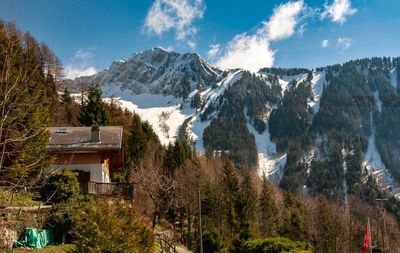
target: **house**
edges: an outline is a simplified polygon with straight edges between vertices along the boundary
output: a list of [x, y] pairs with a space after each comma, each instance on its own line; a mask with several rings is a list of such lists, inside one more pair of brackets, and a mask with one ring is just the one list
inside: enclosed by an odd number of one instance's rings
[[48, 128], [50, 135], [48, 146], [48, 153], [55, 156], [55, 165], [52, 166], [52, 169], [63, 168], [78, 172], [78, 180], [82, 183], [110, 183], [110, 172], [122, 168], [123, 160], [122, 144], [123, 126], [101, 126], [95, 125], [91, 127], [52, 127]]

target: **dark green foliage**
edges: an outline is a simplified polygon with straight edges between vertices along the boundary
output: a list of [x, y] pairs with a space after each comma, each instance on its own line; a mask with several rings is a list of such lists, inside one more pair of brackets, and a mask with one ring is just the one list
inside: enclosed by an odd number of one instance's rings
[[125, 160], [127, 165], [130, 165], [133, 161], [133, 163], [137, 163], [148, 153], [149, 143], [159, 143], [158, 137], [151, 127], [148, 122], [142, 122], [138, 114], [133, 114], [132, 118], [131, 127], [128, 138], [127, 148], [125, 151]]
[[[344, 141], [349, 142], [355, 136], [359, 136], [366, 140], [370, 133], [370, 111], [374, 102], [371, 92], [366, 84], [367, 82], [366, 78], [361, 71], [358, 70], [355, 63], [350, 62], [343, 65], [343, 67], [338, 69], [334, 66], [327, 68], [326, 78], [329, 83], [325, 88], [320, 101], [320, 109], [316, 115], [313, 122], [313, 129], [319, 133], [324, 133], [334, 137], [329, 139], [341, 144]], [[352, 143], [344, 143], [350, 145]]]
[[61, 98], [61, 102], [64, 106], [64, 110], [65, 116], [68, 122], [72, 122], [73, 117], [72, 112], [71, 105], [73, 102], [73, 100], [67, 88], [68, 87], [66, 87], [63, 94], [62, 94]]
[[43, 200], [47, 202], [54, 203], [67, 202], [70, 198], [74, 198], [79, 195], [81, 191], [80, 186], [75, 173], [71, 171], [66, 169], [61, 170], [52, 172], [50, 176], [46, 180], [45, 185], [41, 189], [41, 193]]
[[101, 200], [94, 201], [93, 205], [89, 205], [76, 211], [74, 231], [76, 238], [75, 242], [78, 252], [137, 252], [150, 253], [154, 251], [154, 238], [151, 230], [137, 221], [132, 209], [118, 202], [111, 204]]
[[330, 156], [328, 161], [313, 161], [311, 165], [311, 171], [310, 176], [307, 182], [310, 192], [315, 195], [322, 194], [329, 199], [336, 199], [342, 196], [342, 183], [344, 178], [343, 165], [343, 157], [341, 152], [340, 147], [336, 147], [333, 152]]
[[294, 81], [290, 85], [289, 89], [286, 91], [280, 106], [272, 112], [268, 123], [271, 139], [277, 142], [277, 152], [283, 152], [288, 148], [290, 143], [294, 140], [301, 140], [307, 133], [308, 128], [311, 123], [311, 116], [307, 107], [307, 100], [311, 95], [311, 90], [310, 86], [303, 83], [297, 85]]
[[52, 228], [55, 234], [55, 239], [58, 243], [62, 241], [71, 242], [75, 239], [75, 235], [74, 230], [76, 223], [77, 215], [79, 215], [79, 211], [87, 206], [93, 205], [94, 203], [92, 199], [81, 195], [76, 196], [71, 198], [64, 202], [60, 202], [56, 204], [52, 205], [52, 207], [47, 218], [46, 223], [48, 227]]
[[251, 171], [247, 167], [243, 172], [243, 177], [242, 181], [240, 185], [240, 192], [238, 198], [238, 202], [237, 209], [239, 224], [239, 228], [241, 232], [241, 236], [249, 237], [252, 232], [255, 228], [254, 227], [256, 222], [257, 200], [257, 193], [254, 188], [253, 183]]
[[190, 148], [187, 143], [178, 141], [174, 141], [176, 142], [173, 145], [169, 144], [165, 152], [164, 165], [167, 174], [174, 174], [174, 170], [183, 165], [183, 164], [187, 159], [191, 158], [191, 152]]
[[207, 252], [211, 253], [222, 252], [223, 247], [220, 236], [219, 235], [215, 228], [213, 230], [209, 231], [205, 231], [203, 234], [203, 252]]
[[[267, 104], [274, 104], [278, 102], [280, 98], [280, 88], [278, 84], [265, 85], [265, 80], [261, 79], [255, 75], [248, 72], [242, 71], [242, 78], [232, 84], [219, 99], [219, 109], [218, 117], [212, 120], [210, 125], [204, 130], [203, 137], [204, 144], [209, 153], [216, 151], [226, 152], [227, 157], [235, 161], [235, 164], [255, 166], [257, 162], [257, 152], [254, 137], [249, 131], [247, 125], [247, 117], [256, 130], [260, 133], [264, 131], [266, 127], [265, 116], [268, 112]], [[209, 115], [215, 112], [215, 106], [210, 105], [202, 115], [202, 120], [206, 119]]]
[[239, 219], [238, 215], [239, 195], [240, 186], [238, 181], [238, 177], [234, 166], [229, 160], [223, 169], [221, 181], [222, 191], [222, 208], [224, 219], [223, 219], [226, 229], [225, 233], [226, 238], [230, 238], [233, 239], [239, 232]]
[[274, 68], [264, 68], [260, 70], [260, 72], [265, 73], [267, 73], [279, 76], [293, 76], [301, 74], [312, 74], [311, 70], [303, 68], [276, 68], [272, 67]]
[[104, 126], [105, 125], [109, 125], [110, 121], [110, 113], [108, 108], [106, 104], [102, 99], [102, 93], [99, 85], [94, 83], [89, 86], [89, 90], [83, 95], [81, 106], [81, 111], [79, 117], [79, 121], [82, 125], [89, 126], [96, 124]]
[[317, 202], [316, 219], [316, 231], [314, 240], [313, 244], [315, 252], [324, 252], [328, 253], [341, 252], [338, 241], [340, 240], [341, 233], [345, 231], [344, 227], [340, 223], [338, 217], [337, 210], [335, 210], [331, 207], [329, 202], [323, 197], [320, 197]]
[[398, 165], [400, 162], [400, 140], [399, 136], [400, 130], [400, 95], [387, 97], [383, 102], [382, 113], [377, 117], [376, 124], [376, 144], [381, 156], [382, 160], [387, 168], [391, 171], [394, 177], [398, 180], [400, 180], [400, 170], [398, 169]]
[[184, 121], [179, 129], [178, 136], [178, 140], [182, 142], [189, 142], [190, 140], [188, 139], [187, 128], [189, 123], [192, 119], [192, 116], [191, 116], [184, 120]]
[[362, 166], [361, 168], [362, 160], [362, 155], [360, 151], [356, 150], [353, 154], [349, 154], [344, 158], [346, 159], [347, 171], [345, 176], [348, 187], [348, 192], [350, 193], [357, 194], [359, 191], [362, 185]]
[[197, 92], [193, 97], [191, 101], [191, 107], [194, 108], [198, 109], [201, 108], [202, 104], [201, 98], [200, 96], [200, 92]]
[[298, 193], [304, 185], [306, 180], [306, 164], [299, 162], [300, 159], [303, 154], [301, 146], [299, 143], [295, 142], [291, 146], [287, 155], [287, 160], [286, 164], [284, 168], [284, 174], [281, 180], [279, 185], [281, 188], [294, 194]]
[[0, 117], [1, 121], [0, 142], [0, 185], [8, 187], [22, 187], [31, 186], [37, 182], [42, 168], [48, 166], [50, 160], [46, 158], [46, 153], [49, 134], [45, 128], [51, 124], [50, 111], [52, 106], [53, 98], [57, 96], [54, 90], [54, 80], [46, 79], [41, 62], [42, 54], [39, 43], [28, 33], [23, 34], [12, 24], [7, 24], [0, 20]]
[[212, 120], [210, 126], [204, 130], [203, 137], [205, 148], [210, 151], [215, 150], [225, 152], [227, 156], [233, 160], [238, 164], [248, 164], [254, 166], [257, 161], [257, 153], [254, 136], [248, 130], [243, 113], [230, 116], [223, 116], [221, 115], [223, 111], [228, 110], [228, 106], [223, 106], [220, 115], [217, 119]]
[[284, 192], [284, 211], [282, 215], [282, 222], [281, 226], [279, 230], [279, 235], [286, 237], [292, 240], [304, 240], [308, 238], [308, 236], [305, 225], [304, 214], [304, 208], [300, 202], [295, 196], [290, 193]]
[[256, 239], [252, 239], [245, 241], [243, 241], [229, 252], [234, 253], [282, 253], [286, 252], [291, 253], [311, 253], [312, 249], [311, 245], [305, 242], [295, 242], [283, 237], [276, 237], [278, 238]]
[[277, 231], [279, 216], [278, 209], [275, 202], [275, 197], [272, 191], [272, 187], [265, 176], [263, 176], [262, 187], [258, 202], [259, 216], [258, 222], [259, 226], [259, 231], [262, 236], [266, 237], [275, 236], [277, 235]]

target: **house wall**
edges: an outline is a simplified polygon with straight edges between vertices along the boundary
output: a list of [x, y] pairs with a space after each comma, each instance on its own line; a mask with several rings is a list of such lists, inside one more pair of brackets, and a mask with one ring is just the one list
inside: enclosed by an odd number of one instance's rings
[[50, 167], [50, 170], [58, 170], [64, 168], [66, 168], [73, 171], [76, 170], [80, 171], [89, 172], [90, 174], [90, 181], [96, 182], [109, 183], [110, 183], [110, 179], [109, 174], [106, 169], [105, 169], [103, 164], [99, 163], [97, 164], [74, 164], [58, 165], [54, 165]]
[[111, 182], [110, 177], [110, 170], [113, 171], [112, 165], [118, 164], [122, 164], [122, 152], [98, 152], [76, 153], [62, 153], [56, 154], [55, 159], [55, 165], [50, 168], [53, 169], [67, 168], [71, 170], [78, 170], [88, 172], [90, 172], [90, 181], [97, 182], [103, 182], [107, 183]]

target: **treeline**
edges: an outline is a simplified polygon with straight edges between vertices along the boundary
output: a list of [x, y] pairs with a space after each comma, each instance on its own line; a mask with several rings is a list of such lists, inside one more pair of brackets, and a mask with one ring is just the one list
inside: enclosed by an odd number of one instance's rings
[[37, 42], [29, 32], [23, 33], [16, 28], [14, 24], [0, 21], [0, 151], [0, 186], [15, 189], [20, 189], [27, 186], [32, 186], [50, 162], [46, 157], [46, 149], [49, 136], [45, 130], [47, 126], [51, 125], [52, 115], [56, 109], [54, 105], [57, 98], [56, 83], [61, 77], [62, 68], [59, 60], [46, 44]]

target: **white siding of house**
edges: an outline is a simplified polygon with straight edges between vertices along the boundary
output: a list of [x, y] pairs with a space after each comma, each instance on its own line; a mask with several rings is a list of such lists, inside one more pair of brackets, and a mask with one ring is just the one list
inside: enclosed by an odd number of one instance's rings
[[95, 182], [106, 183], [110, 183], [110, 178], [108, 173], [107, 170], [103, 169], [103, 164], [98, 163], [100, 164], [77, 164], [59, 165], [55, 165], [50, 167], [51, 170], [55, 170], [63, 168], [66, 168], [70, 170], [77, 170], [86, 172], [90, 172], [90, 181]]

